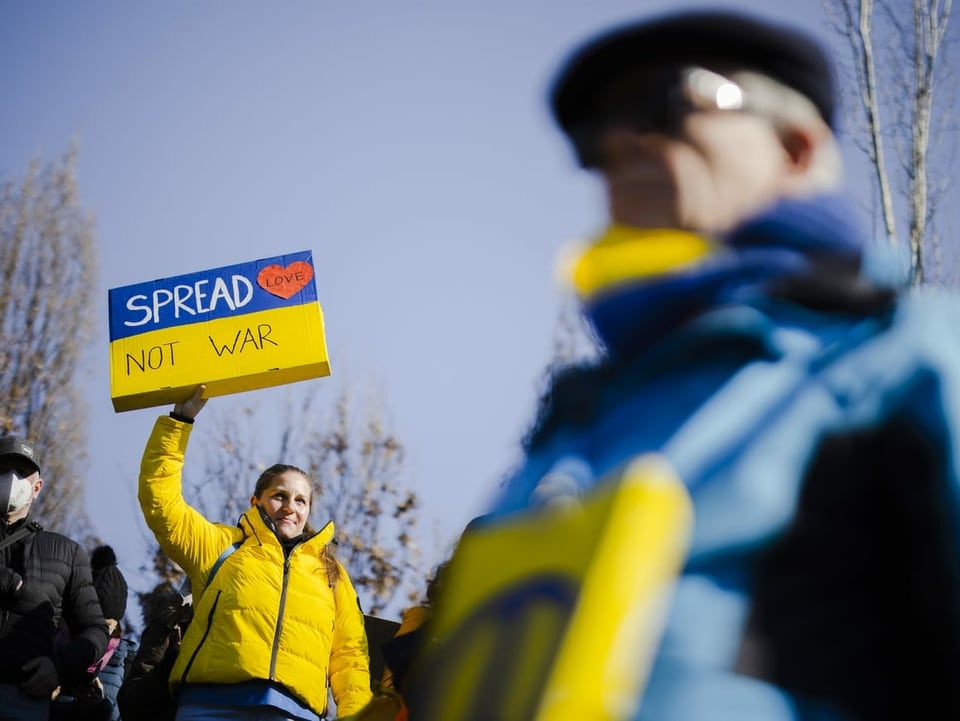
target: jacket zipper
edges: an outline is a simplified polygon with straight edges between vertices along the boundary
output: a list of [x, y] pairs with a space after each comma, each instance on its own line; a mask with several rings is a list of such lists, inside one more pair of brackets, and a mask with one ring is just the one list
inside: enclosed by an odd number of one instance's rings
[[283, 573], [280, 602], [279, 604], [277, 624], [275, 630], [275, 634], [271, 654], [269, 677], [271, 681], [277, 681], [275, 676], [279, 642], [283, 627], [283, 623], [288, 585], [290, 561], [290, 557], [288, 556], [284, 559], [283, 568]]
[[[284, 617], [288, 586], [290, 566], [290, 560], [293, 554], [303, 542], [292, 548], [289, 554], [285, 557], [283, 565], [283, 576], [278, 614], [278, 618], [275, 630], [274, 640], [272, 645], [269, 675], [270, 680], [276, 682], [276, 664], [278, 656], [279, 641], [283, 628]], [[324, 698], [324, 706], [322, 711], [319, 715], [322, 720], [326, 717], [327, 705], [326, 692]], [[327, 685], [326, 678], [324, 678], [324, 690], [327, 691]]]
[[271, 652], [271, 656], [269, 676], [271, 681], [276, 681], [275, 675], [277, 658], [278, 654], [279, 641], [283, 626], [285, 607], [288, 587], [290, 564], [290, 560], [293, 554], [296, 550], [303, 542], [302, 541], [290, 550], [290, 553], [285, 556], [283, 564], [283, 572], [281, 593], [274, 639]]

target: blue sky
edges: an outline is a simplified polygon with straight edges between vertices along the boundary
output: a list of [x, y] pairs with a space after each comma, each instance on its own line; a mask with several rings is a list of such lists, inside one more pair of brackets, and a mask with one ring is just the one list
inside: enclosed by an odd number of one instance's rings
[[[122, 569], [132, 576], [147, 550], [134, 492], [140, 455], [154, 418], [168, 407], [115, 414], [110, 403], [106, 289], [305, 249], [312, 250], [334, 375], [314, 382], [332, 400], [343, 387], [376, 387], [382, 395], [387, 420], [407, 448], [406, 479], [424, 500], [422, 523], [427, 562], [437, 562], [465, 523], [480, 510], [514, 455], [534, 406], [538, 378], [549, 357], [560, 298], [552, 273], [556, 251], [566, 241], [596, 232], [602, 222], [603, 202], [593, 178], [579, 172], [568, 149], [549, 121], [544, 100], [551, 74], [575, 42], [615, 22], [658, 10], [696, 5], [677, 1], [570, 1], [343, 3], [329, 1], [102, 2], [7, 2], [0, 5], [0, 72], [5, 108], [0, 117], [0, 176], [19, 176], [32, 158], [53, 159], [77, 141], [81, 200], [95, 215], [101, 263], [99, 332], [88, 358], [89, 437], [88, 506], [100, 535], [117, 549]], [[745, 0], [723, 4], [795, 23], [832, 42], [820, 0]], [[267, 425], [285, 402], [284, 388], [252, 392]], [[203, 415], [192, 444], [204, 443]]]

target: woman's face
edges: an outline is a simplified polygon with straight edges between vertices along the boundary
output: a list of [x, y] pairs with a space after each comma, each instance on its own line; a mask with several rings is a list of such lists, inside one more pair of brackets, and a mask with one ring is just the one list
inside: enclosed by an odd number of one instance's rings
[[274, 478], [266, 489], [257, 497], [252, 498], [252, 504], [260, 506], [273, 521], [280, 537], [285, 538], [294, 538], [302, 534], [309, 515], [312, 489], [307, 478], [296, 471], [285, 471]]

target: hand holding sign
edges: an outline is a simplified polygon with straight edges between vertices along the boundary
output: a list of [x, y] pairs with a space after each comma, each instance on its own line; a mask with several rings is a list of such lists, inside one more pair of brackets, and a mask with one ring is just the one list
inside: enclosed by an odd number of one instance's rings
[[191, 420], [193, 420], [207, 403], [207, 399], [202, 397], [207, 385], [201, 384], [195, 390], [193, 394], [188, 400], [174, 404], [174, 414]]

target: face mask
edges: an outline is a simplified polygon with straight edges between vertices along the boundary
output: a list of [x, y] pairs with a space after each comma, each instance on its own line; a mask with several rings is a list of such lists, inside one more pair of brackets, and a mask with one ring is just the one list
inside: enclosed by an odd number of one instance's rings
[[16, 471], [10, 471], [0, 473], [0, 513], [11, 513], [21, 510], [33, 500], [33, 486], [27, 479], [19, 476]]

